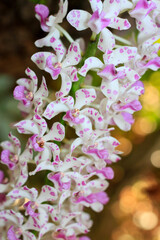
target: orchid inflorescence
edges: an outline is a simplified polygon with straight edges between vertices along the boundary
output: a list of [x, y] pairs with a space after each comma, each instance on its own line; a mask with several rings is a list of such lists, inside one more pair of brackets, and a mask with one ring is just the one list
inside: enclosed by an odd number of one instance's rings
[[[71, 25], [79, 31], [89, 28], [92, 32], [91, 39], [86, 50], [84, 39], [73, 40], [69, 33], [60, 25], [67, 13], [68, 5], [68, 0], [60, 0], [58, 14], [49, 16], [49, 11], [47, 6], [38, 3], [35, 7], [36, 17], [40, 22], [42, 30], [47, 32], [47, 36], [34, 42], [37, 47], [50, 47], [53, 51], [43, 51], [35, 53], [31, 58], [38, 68], [49, 73], [48, 79], [61, 79], [61, 89], [55, 93], [54, 99], [50, 97], [45, 78], [39, 83], [36, 75], [30, 68], [26, 69], [26, 78], [19, 79], [13, 93], [15, 99], [19, 101], [19, 108], [25, 119], [14, 125], [20, 134], [29, 134], [25, 149], [21, 150], [21, 144], [18, 138], [9, 133], [9, 141], [2, 142], [1, 163], [8, 167], [8, 172], [0, 171], [0, 239], [18, 240], [23, 238], [25, 240], [40, 239], [85, 240], [89, 239], [86, 235], [93, 224], [89, 214], [84, 211], [87, 206], [98, 212], [102, 210], [104, 205], [110, 200], [105, 191], [109, 184], [108, 180], [114, 178], [114, 173], [109, 164], [119, 161], [121, 152], [115, 149], [119, 144], [118, 140], [110, 135], [115, 125], [124, 131], [129, 131], [134, 121], [133, 113], [142, 109], [139, 100], [139, 96], [144, 93], [144, 87], [140, 79], [148, 69], [156, 71], [160, 66], [160, 58], [158, 54], [160, 47], [160, 0], [103, 0], [88, 0], [92, 10], [91, 14], [83, 10], [73, 10], [69, 12], [66, 18]], [[112, 29], [126, 30], [131, 27], [129, 20], [118, 16], [127, 11], [131, 18], [135, 19], [138, 32], [137, 41], [130, 41], [112, 33]], [[41, 189], [27, 187], [27, 179], [41, 171], [46, 174], [45, 184], [41, 183]], [[66, 139], [65, 135], [67, 128], [74, 129], [75, 139]], [[62, 41], [62, 35], [71, 43], [67, 50]], [[35, 164], [35, 169], [29, 173], [28, 164]], [[102, 80], [97, 83], [97, 77]], [[117, 41], [123, 43], [118, 46]]]

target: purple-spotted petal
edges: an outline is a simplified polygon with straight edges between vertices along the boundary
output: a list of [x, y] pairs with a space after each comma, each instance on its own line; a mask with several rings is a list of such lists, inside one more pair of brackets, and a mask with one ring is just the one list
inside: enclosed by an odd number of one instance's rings
[[46, 109], [43, 114], [44, 117], [48, 119], [50, 119], [62, 112], [66, 112], [70, 107], [72, 108], [74, 103], [74, 99], [71, 97], [64, 97], [66, 98], [62, 98], [58, 101], [54, 101], [49, 104], [48, 105]]
[[40, 115], [36, 114], [35, 114], [33, 118], [33, 120], [37, 125], [39, 129], [39, 133], [38, 131], [39, 136], [43, 136], [47, 130], [47, 123]]
[[62, 64], [62, 68], [65, 68], [69, 66], [77, 65], [79, 62], [81, 58], [81, 52], [80, 47], [78, 42], [72, 42], [70, 46], [69, 47], [66, 57]]
[[87, 12], [83, 10], [73, 10], [69, 12], [67, 16], [67, 19], [69, 23], [79, 31], [84, 30], [88, 28], [88, 22], [91, 17], [91, 16], [92, 15]]
[[[38, 84], [38, 80], [36, 75], [34, 71], [33, 71], [29, 68], [28, 67], [25, 71], [26, 75], [33, 81], [31, 83], [28, 79], [29, 88], [28, 89], [32, 90], [34, 94], [36, 92]], [[21, 80], [18, 80], [17, 83], [21, 85], [19, 81]], [[32, 85], [32, 89], [30, 89], [31, 87]], [[25, 84], [24, 85], [25, 87]]]
[[81, 109], [81, 113], [85, 115], [86, 116], [87, 116], [93, 120], [95, 125], [96, 129], [102, 129], [104, 128], [104, 124], [103, 117], [96, 109], [92, 108], [86, 108], [82, 110]]
[[9, 196], [13, 199], [18, 199], [18, 198], [22, 199], [23, 198], [27, 198], [33, 201], [35, 201], [38, 195], [38, 191], [34, 188], [30, 188], [30, 189], [26, 186], [19, 188], [15, 188], [11, 191], [8, 193], [8, 197]]
[[43, 98], [44, 96], [44, 98], [48, 97], [48, 90], [45, 78], [43, 76], [42, 81], [42, 82], [39, 89], [38, 90], [35, 95], [35, 98]]
[[150, 1], [149, 3], [147, 0], [139, 0], [136, 5], [134, 9], [129, 12], [132, 18], [133, 17], [139, 20], [140, 20], [146, 17], [150, 12], [156, 8], [156, 6], [155, 2]]
[[127, 19], [123, 19], [118, 17], [115, 18], [114, 17], [109, 25], [109, 27], [120, 30], [126, 30], [130, 28], [131, 26], [131, 25]]
[[104, 52], [108, 50], [112, 50], [114, 48], [115, 44], [115, 39], [112, 33], [106, 28], [104, 28], [101, 32], [98, 44], [98, 49], [102, 51], [103, 52]]
[[68, 1], [66, 0], [65, 1], [61, 0], [59, 2], [59, 10], [57, 14], [56, 15], [56, 23], [61, 23], [63, 19], [66, 15], [68, 8]]
[[86, 76], [87, 72], [92, 69], [101, 69], [103, 66], [104, 65], [98, 58], [94, 57], [90, 57], [86, 59], [84, 63], [84, 64], [79, 71], [79, 74], [83, 76]]
[[100, 0], [89, 0], [91, 7], [92, 11], [94, 12], [98, 10], [98, 12], [101, 12], [102, 10], [102, 1]]
[[52, 71], [54, 70], [53, 65], [57, 63], [58, 62], [57, 57], [55, 54], [48, 52], [39, 52], [32, 55], [31, 60], [42, 70], [44, 70], [48, 72], [52, 75], [53, 75]]
[[64, 97], [68, 94], [72, 86], [71, 81], [71, 79], [69, 75], [64, 72], [61, 72], [61, 79], [62, 81], [60, 90], [55, 94], [57, 99]]
[[58, 141], [62, 141], [64, 137], [65, 133], [65, 129], [63, 125], [61, 123], [57, 122], [55, 123], [54, 123], [52, 127], [48, 133], [48, 134], [43, 137], [44, 140], [47, 141], [54, 140]]
[[87, 105], [94, 101], [96, 98], [96, 91], [93, 89], [79, 89], [81, 90], [77, 90], [75, 94], [76, 98], [76, 100], [74, 108], [76, 109], [80, 109], [85, 105]]
[[114, 64], [115, 66], [119, 64], [126, 63], [133, 59], [137, 53], [137, 48], [135, 47], [128, 47], [124, 46], [126, 47], [122, 47], [115, 49], [117, 50], [109, 51], [108, 53], [108, 51], [103, 55], [105, 64], [107, 65], [108, 64]]
[[37, 172], [45, 170], [49, 170], [55, 172], [56, 169], [54, 163], [49, 162], [45, 161], [44, 161], [39, 164], [37, 166], [34, 171], [30, 172], [29, 175], [31, 176], [36, 174]]
[[34, 121], [30, 120], [23, 120], [19, 122], [20, 123], [15, 124], [15, 128], [16, 126], [19, 133], [28, 134], [37, 134], [39, 133], [39, 129], [37, 125]]
[[41, 192], [37, 200], [38, 203], [41, 203], [47, 201], [55, 201], [57, 198], [57, 190], [54, 188], [50, 186], [46, 185], [44, 185], [41, 190]]

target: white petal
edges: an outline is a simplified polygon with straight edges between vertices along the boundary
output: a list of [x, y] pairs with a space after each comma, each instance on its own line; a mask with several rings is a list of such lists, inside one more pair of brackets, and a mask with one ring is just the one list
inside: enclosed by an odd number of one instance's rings
[[71, 154], [73, 152], [75, 148], [76, 148], [80, 145], [82, 144], [82, 139], [80, 138], [76, 138], [76, 141], [75, 139], [71, 145]]
[[33, 83], [30, 79], [25, 78], [21, 78], [16, 81], [16, 82], [18, 85], [26, 87], [27, 89], [33, 92], [34, 92], [34, 88]]
[[43, 151], [37, 154], [34, 160], [35, 160], [36, 164], [38, 164], [43, 161], [49, 162], [51, 160], [52, 156], [50, 148], [47, 147], [47, 144], [45, 144], [44, 149]]
[[84, 139], [86, 138], [88, 139], [91, 135], [93, 130], [92, 129], [92, 124], [90, 119], [86, 116], [82, 114], [81, 113], [81, 118], [84, 118], [84, 122], [81, 124], [79, 124], [75, 126], [76, 132], [76, 134], [80, 137]]
[[59, 5], [59, 10], [56, 16], [56, 20], [55, 18], [56, 23], [61, 23], [67, 12], [68, 8], [68, 0], [65, 0], [63, 3], [63, 0], [60, 0]]
[[77, 90], [75, 94], [76, 98], [75, 106], [74, 107], [78, 109], [80, 109], [85, 105], [87, 105], [94, 101], [96, 98], [96, 91], [93, 89], [81, 89]]
[[90, 57], [86, 59], [84, 63], [84, 64], [79, 71], [79, 74], [83, 76], [86, 76], [87, 72], [92, 69], [101, 69], [103, 66], [104, 65], [98, 58], [94, 57]]
[[10, 151], [10, 152], [14, 152], [15, 150], [14, 145], [9, 141], [4, 141], [0, 143], [0, 146], [4, 149], [6, 149]]
[[100, 0], [101, 1], [97, 0], [89, 0], [92, 10], [94, 13], [97, 9], [99, 13], [102, 11], [102, 1]]
[[131, 128], [131, 124], [125, 121], [122, 115], [121, 114], [117, 114], [119, 115], [116, 115], [113, 117], [114, 121], [119, 128], [124, 131], [129, 131]]
[[21, 215], [21, 214], [14, 211], [15, 210], [10, 210], [6, 209], [8, 210], [0, 211], [0, 218], [1, 222], [3, 219], [5, 222], [10, 221], [8, 222], [13, 222], [14, 224], [19, 226], [22, 225], [23, 221], [23, 215]]
[[115, 17], [115, 19], [114, 17], [109, 25], [109, 27], [120, 30], [125, 30], [130, 28], [131, 26], [128, 20], [127, 19], [123, 19], [118, 17]]
[[107, 1], [105, 0], [103, 4], [103, 12], [104, 10], [107, 14], [108, 19], [110, 17], [116, 16], [122, 11], [124, 11], [128, 9], [132, 8], [133, 4], [127, 0], [120, 0], [119, 2], [115, 1]]
[[35, 114], [33, 118], [34, 122], [37, 123], [37, 124], [39, 128], [39, 135], [42, 136], [44, 135], [47, 129], [47, 123], [40, 115], [36, 114]]
[[100, 203], [100, 202], [96, 202], [92, 204], [91, 205], [91, 209], [93, 209], [93, 211], [97, 212], [101, 212], [102, 211], [104, 207], [103, 204]]
[[74, 103], [74, 99], [73, 98], [69, 96], [69, 97], [62, 98], [58, 101], [54, 101], [49, 104], [48, 105], [43, 115], [45, 118], [50, 119], [62, 112], [65, 112], [70, 109], [71, 106], [71, 109]]
[[23, 186], [25, 187], [17, 188], [16, 188], [9, 192], [8, 195], [9, 196], [13, 199], [23, 198], [27, 198], [33, 201], [35, 201], [38, 195], [38, 193], [36, 189], [34, 188], [29, 189], [27, 186]]
[[54, 54], [50, 52], [37, 52], [39, 53], [34, 53], [36, 54], [32, 55], [31, 59], [41, 70], [45, 70], [46, 68], [46, 59], [50, 56], [52, 56], [52, 60], [54, 64], [55, 63], [57, 62], [57, 56]]
[[37, 203], [41, 203], [47, 201], [55, 201], [57, 198], [57, 190], [54, 188], [50, 186], [46, 185], [44, 185], [41, 190], [41, 192], [37, 200]]
[[19, 155], [21, 151], [21, 144], [18, 138], [11, 134], [11, 131], [8, 135], [8, 137], [11, 141], [12, 145], [13, 143], [14, 151], [13, 152]]
[[117, 100], [117, 98], [119, 95], [119, 83], [117, 78], [116, 80], [110, 81], [108, 81], [102, 80], [101, 89], [102, 93], [107, 97], [109, 101], [113, 102]]
[[46, 97], [44, 98], [48, 97], [48, 90], [45, 78], [43, 76], [41, 86], [40, 87], [36, 93], [35, 94], [34, 98], [41, 98]]
[[59, 38], [60, 37], [59, 32], [59, 31], [55, 29], [54, 32], [51, 32], [45, 37], [36, 41], [35, 44], [37, 47], [41, 47], [46, 46], [51, 47], [55, 50], [57, 57], [58, 62], [62, 62], [61, 61], [63, 58], [66, 52], [66, 49], [62, 42]]
[[64, 97], [68, 94], [72, 86], [71, 80], [70, 78], [66, 73], [62, 72], [61, 73], [61, 79], [62, 81], [60, 90], [55, 94], [57, 99]]
[[86, 108], [81, 111], [82, 113], [83, 114], [91, 118], [92, 118], [92, 119], [94, 122], [96, 129], [103, 129], [104, 125], [103, 117], [96, 109], [92, 108]]
[[60, 150], [57, 144], [49, 142], [46, 143], [47, 146], [51, 151], [53, 155], [53, 159], [55, 163], [56, 162], [60, 160], [59, 154], [60, 156]]
[[47, 170], [54, 171], [55, 173], [55, 168], [54, 163], [49, 162], [45, 161], [44, 161], [39, 164], [37, 166], [35, 170], [29, 173], [30, 176], [34, 175], [38, 172], [40, 171]]
[[137, 48], [135, 47], [128, 47], [124, 46], [126, 47], [121, 47], [108, 53], [107, 51], [103, 56], [105, 64], [112, 64], [116, 65], [129, 62], [129, 61], [133, 59], [137, 53]]
[[34, 93], [37, 89], [38, 84], [38, 80], [36, 74], [29, 68], [27, 68], [25, 72], [28, 77], [33, 81], [33, 87], [34, 91], [33, 91]]
[[103, 52], [107, 51], [108, 50], [112, 50], [114, 48], [115, 44], [115, 39], [112, 33], [106, 28], [104, 28], [101, 32], [98, 44], [98, 48]]
[[153, 36], [155, 36], [158, 31], [158, 27], [157, 26], [150, 16], [149, 15], [147, 16], [141, 21], [137, 21], [137, 29], [141, 32], [138, 35], [138, 43], [140, 44], [142, 43]]
[[18, 178], [15, 184], [15, 188], [16, 186], [17, 188], [22, 186], [27, 181], [28, 177], [28, 173], [27, 162], [25, 162], [21, 163], [23, 162], [19, 163], [20, 167], [20, 171], [19, 178], [17, 175]]
[[84, 30], [88, 28], [88, 22], [91, 17], [91, 16], [92, 15], [87, 12], [83, 10], [73, 10], [69, 12], [67, 16], [67, 19], [69, 23], [79, 31]]
[[39, 129], [37, 125], [34, 121], [30, 120], [23, 120], [19, 122], [20, 123], [15, 124], [15, 128], [16, 126], [19, 133], [28, 134], [37, 134], [39, 133]]
[[39, 232], [39, 236], [37, 240], [40, 240], [44, 234], [45, 234], [50, 231], [54, 231], [55, 227], [56, 226], [52, 223], [48, 223], [44, 225]]
[[62, 141], [63, 137], [64, 139], [65, 132], [65, 128], [61, 123], [57, 122], [55, 122], [52, 126], [52, 127], [48, 133], [48, 134], [43, 137], [44, 140], [47, 141], [51, 140]]
[[63, 192], [60, 197], [58, 204], [59, 205], [59, 209], [60, 209], [64, 201], [71, 195], [70, 190], [67, 190]]
[[81, 52], [80, 47], [78, 42], [72, 42], [70, 46], [69, 45], [68, 53], [67, 51], [66, 57], [62, 64], [62, 69], [63, 67], [65, 68], [69, 66], [77, 65], [79, 62], [81, 58]]
[[36, 238], [34, 234], [28, 231], [24, 231], [26, 232], [23, 232], [23, 240], [36, 240]]

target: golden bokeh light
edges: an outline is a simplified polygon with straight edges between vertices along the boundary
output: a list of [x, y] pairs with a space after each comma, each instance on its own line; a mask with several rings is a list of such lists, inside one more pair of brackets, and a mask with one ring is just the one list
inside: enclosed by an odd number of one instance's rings
[[151, 156], [151, 162], [154, 167], [160, 168], [160, 150], [156, 150], [158, 151], [154, 151]]
[[133, 132], [137, 134], [138, 135], [144, 136], [153, 132], [153, 130], [154, 132], [157, 126], [157, 123], [156, 122], [152, 122], [147, 119], [148, 118], [144, 118], [140, 117], [142, 118], [137, 118], [137, 119], [134, 124], [132, 128]]
[[141, 98], [142, 104], [144, 109], [148, 111], [156, 111], [158, 110], [159, 112], [160, 106], [160, 95], [158, 89], [150, 84], [151, 83], [145, 83], [145, 94], [141, 96]]
[[157, 226], [158, 222], [158, 218], [156, 214], [155, 213], [151, 211], [145, 212], [139, 211], [141, 212], [136, 212], [133, 217], [133, 221], [135, 225], [144, 230], [151, 230], [155, 228]]
[[117, 240], [136, 240], [134, 237], [128, 234], [124, 234], [120, 236]]
[[120, 144], [117, 148], [117, 150], [122, 151], [122, 153], [123, 151], [122, 156], [127, 156], [132, 150], [132, 144], [130, 140], [124, 137], [120, 137], [119, 139], [118, 137], [118, 142], [119, 140]]
[[137, 202], [135, 196], [130, 187], [127, 187], [123, 189], [120, 195], [120, 200], [119, 205], [121, 210], [126, 213], [130, 213], [134, 212]]

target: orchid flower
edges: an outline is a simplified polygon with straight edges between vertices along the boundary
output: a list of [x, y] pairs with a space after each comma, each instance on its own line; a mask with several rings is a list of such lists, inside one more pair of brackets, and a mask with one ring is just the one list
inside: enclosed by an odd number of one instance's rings
[[55, 161], [59, 161], [59, 155], [60, 151], [58, 145], [49, 141], [61, 141], [64, 137], [64, 126], [58, 122], [54, 123], [52, 127], [49, 132], [45, 135], [45, 134], [47, 130], [47, 124], [45, 120], [38, 115], [36, 114], [33, 119], [34, 120], [23, 120], [16, 124], [17, 129], [19, 133], [28, 134], [33, 134], [31, 138], [30, 136], [29, 143], [29, 148], [34, 149], [34, 151], [38, 152], [38, 153], [35, 158], [36, 164], [37, 164], [42, 161], [50, 161], [52, 157], [52, 153]]
[[43, 106], [43, 105], [45, 102], [45, 98], [49, 97], [48, 96], [48, 91], [46, 83], [45, 78], [43, 77], [41, 85], [39, 89], [37, 91], [38, 86], [38, 82], [37, 77], [33, 71], [31, 69], [27, 68], [25, 72], [30, 79], [24, 78], [19, 79], [17, 82], [19, 86], [16, 86], [13, 93], [15, 99], [20, 101], [19, 107], [22, 112], [30, 113], [32, 109], [33, 105], [35, 107], [34, 111], [38, 113], [42, 112]]
[[115, 45], [115, 40], [113, 34], [105, 27], [109, 27], [120, 30], [124, 30], [130, 28], [130, 24], [127, 19], [123, 19], [118, 17], [119, 13], [123, 11], [132, 7], [132, 3], [127, 0], [113, 1], [103, 1], [105, 2], [94, 0], [89, 0], [93, 13], [92, 15], [89, 13], [83, 10], [74, 10], [70, 11], [67, 17], [68, 22], [79, 31], [87, 29], [89, 27], [94, 33], [99, 34], [100, 32], [100, 38], [98, 43], [98, 47], [101, 51], [105, 52], [107, 50], [111, 50]]
[[71, 83], [75, 81], [78, 81], [77, 73], [77, 69], [73, 66], [78, 64], [81, 58], [81, 54], [80, 49], [78, 42], [73, 42], [70, 46], [66, 55], [62, 51], [62, 54], [58, 55], [48, 52], [40, 52], [33, 55], [31, 59], [39, 68], [48, 72], [49, 72], [53, 80], [57, 79], [59, 75], [61, 75], [62, 81], [62, 83], [60, 91], [56, 93], [56, 97], [59, 98], [64, 96], [68, 94], [71, 88]]

